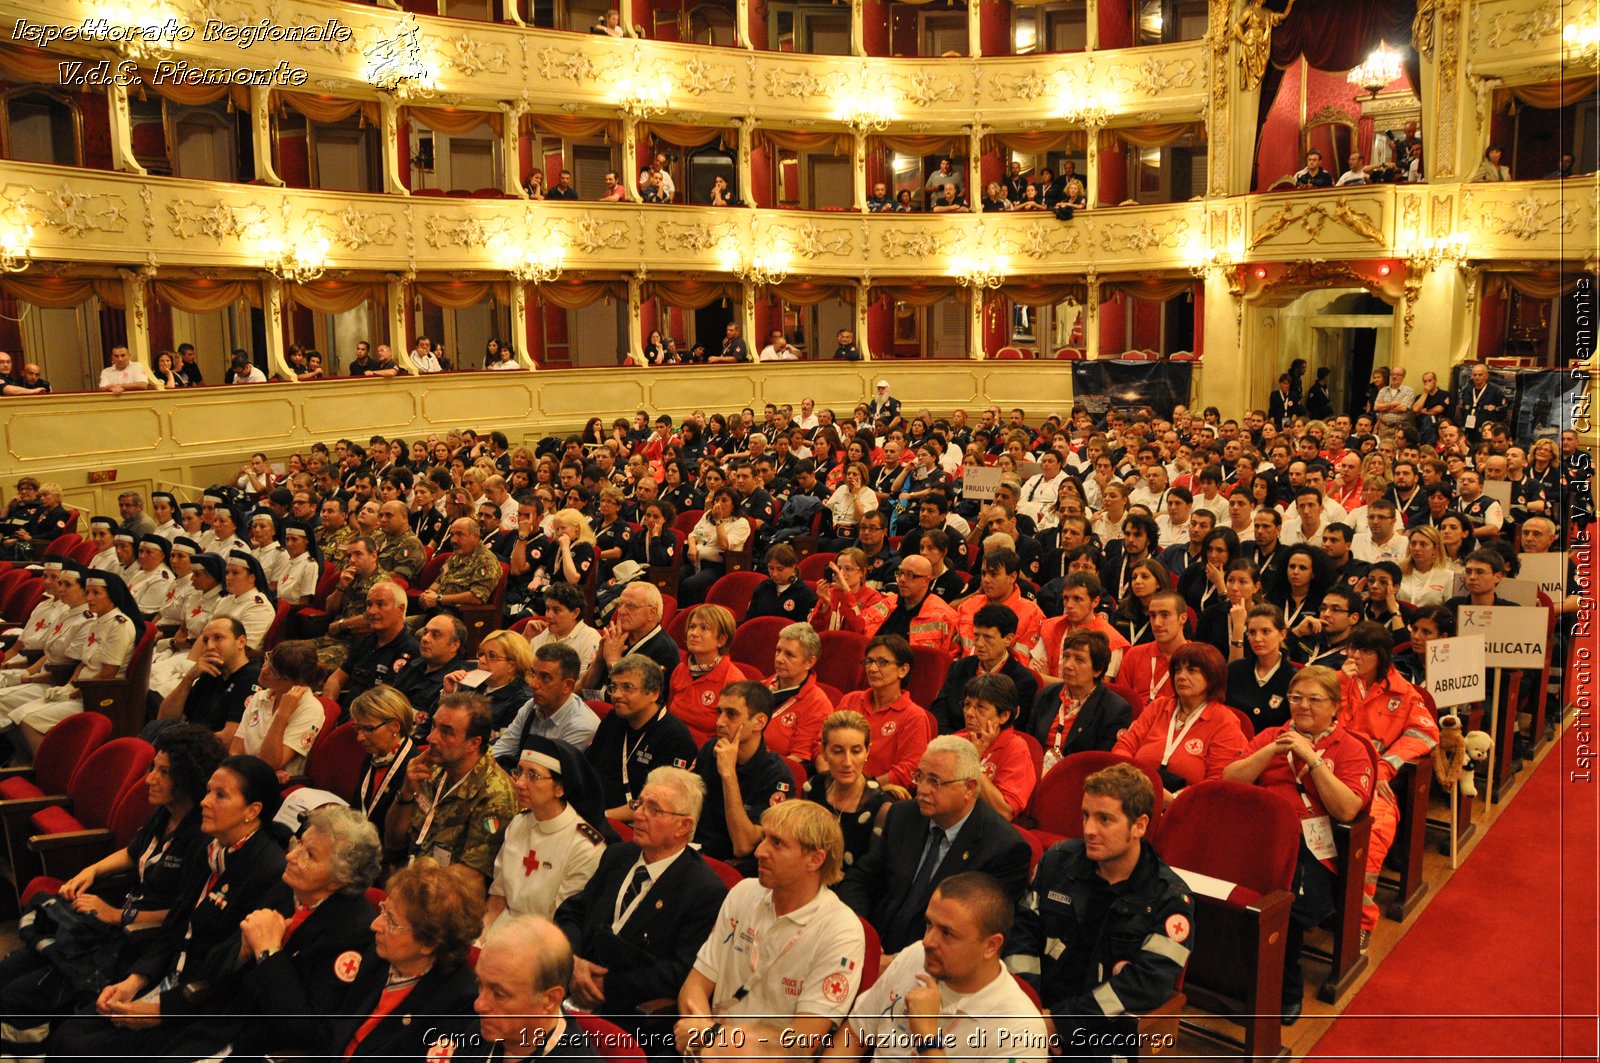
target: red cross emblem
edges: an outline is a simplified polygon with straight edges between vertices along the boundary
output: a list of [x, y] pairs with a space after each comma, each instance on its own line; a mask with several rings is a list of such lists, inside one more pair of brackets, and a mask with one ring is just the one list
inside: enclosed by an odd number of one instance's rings
[[192, 617], [196, 617], [202, 614], [202, 607], [198, 605], [191, 611], [190, 616]]
[[44, 629], [45, 625], [45, 620], [41, 619], [35, 623], [35, 630], [40, 631]]
[[530, 850], [522, 862], [526, 876], [530, 876], [539, 866], [539, 861], [535, 850]]
[[97, 633], [91, 633], [88, 637], [86, 645], [91, 646], [95, 644], [97, 640]]
[[359, 970], [361, 960], [360, 954], [354, 951], [346, 951], [335, 960], [334, 967], [335, 976], [345, 983], [353, 982]]

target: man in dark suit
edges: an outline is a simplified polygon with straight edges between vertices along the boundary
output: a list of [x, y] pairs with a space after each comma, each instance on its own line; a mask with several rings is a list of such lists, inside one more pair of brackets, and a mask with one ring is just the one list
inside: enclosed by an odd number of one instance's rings
[[1021, 717], [1012, 724], [1022, 731], [1029, 730], [1027, 714], [1035, 700], [1037, 680], [1033, 672], [1015, 657], [1014, 650], [1017, 622], [1016, 614], [1007, 606], [987, 603], [974, 616], [974, 654], [956, 660], [950, 667], [943, 685], [929, 708], [937, 720], [941, 733], [953, 733], [965, 726], [963, 711], [966, 683], [978, 674], [997, 673], [1011, 678], [1017, 690]]
[[1300, 415], [1303, 411], [1300, 401], [1291, 394], [1291, 377], [1286, 373], [1280, 375], [1277, 388], [1271, 395], [1269, 401], [1268, 418], [1280, 428], [1285, 427], [1293, 417]]
[[464, 1055], [468, 1058], [517, 1059], [528, 1057], [596, 1058], [576, 1020], [563, 1012], [562, 1003], [573, 975], [573, 955], [568, 943], [556, 925], [541, 917], [531, 915], [500, 919], [490, 931], [475, 967], [480, 988], [473, 1006], [478, 1015], [479, 1039]]
[[[699, 777], [685, 769], [665, 766], [652, 769], [633, 809], [633, 841], [609, 847], [585, 888], [558, 907], [554, 918], [576, 952], [570, 993], [578, 1004], [617, 1018], [634, 1011], [644, 1002], [662, 998], [675, 999], [715, 921], [727, 888], [698, 852], [687, 848], [696, 828], [705, 790]], [[669, 1017], [661, 1031], [671, 1030]]]
[[1488, 367], [1480, 361], [1471, 365], [1469, 381], [1464, 384], [1456, 401], [1461, 426], [1470, 442], [1477, 443], [1482, 436], [1482, 430], [1486, 422], [1506, 420], [1509, 407], [1509, 401], [1502, 389], [1490, 381]]
[[967, 739], [948, 734], [930, 741], [912, 778], [917, 799], [897, 802], [889, 812], [882, 835], [876, 839], [866, 856], [856, 863], [836, 889], [840, 898], [876, 928], [886, 957], [921, 939], [925, 909], [938, 882], [958, 872], [981, 871], [994, 876], [1014, 900], [1024, 891], [1030, 867], [1030, 848], [1019, 832], [986, 803], [978, 800], [978, 778], [982, 770], [975, 747]]

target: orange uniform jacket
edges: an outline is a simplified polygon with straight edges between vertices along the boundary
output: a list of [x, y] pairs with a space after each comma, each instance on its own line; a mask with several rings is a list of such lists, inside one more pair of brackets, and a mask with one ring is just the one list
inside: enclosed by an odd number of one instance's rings
[[902, 692], [901, 696], [884, 709], [873, 709], [870, 690], [845, 693], [836, 708], [840, 711], [856, 711], [866, 717], [872, 729], [871, 739], [866, 770], [869, 776], [878, 780], [888, 774], [892, 783], [909, 788], [911, 772], [915, 770], [925, 748], [938, 731], [932, 715], [912, 702], [909, 692]]
[[[1231, 709], [1219, 701], [1211, 701], [1204, 707], [1165, 765], [1168, 770], [1192, 784], [1221, 777], [1223, 769], [1241, 756], [1246, 744], [1238, 721]], [[1158, 699], [1149, 706], [1118, 739], [1111, 751], [1152, 769], [1160, 768], [1176, 701], [1171, 696]]]
[[[1038, 642], [1045, 617], [1037, 605], [1023, 596], [1019, 589], [1014, 589], [1009, 598], [1000, 604], [1012, 610], [1018, 620], [1016, 636], [1014, 647], [1025, 662]], [[991, 602], [981, 591], [964, 599], [957, 608], [959, 624], [957, 636], [962, 656], [973, 653], [974, 639], [974, 618], [977, 611]]]
[[817, 604], [808, 620], [817, 631], [832, 630], [847, 630], [861, 634], [870, 640], [889, 614], [888, 599], [880, 592], [864, 584], [852, 596], [836, 585], [830, 585], [825, 593], [819, 595]]
[[[834, 708], [813, 674], [807, 677], [806, 681], [790, 699], [776, 706], [764, 732], [764, 739], [768, 749], [779, 755], [800, 760], [810, 766], [820, 747], [822, 724]], [[766, 685], [773, 688], [775, 679]]]
[[[957, 611], [940, 597], [931, 593], [925, 596], [921, 605], [909, 625], [909, 643], [913, 646], [925, 646], [944, 652], [953, 660], [962, 654], [957, 638], [958, 620]], [[899, 599], [897, 593], [886, 596], [885, 619], [899, 607]]]
[[1043, 668], [1046, 675], [1061, 676], [1061, 650], [1064, 639], [1073, 630], [1096, 631], [1106, 636], [1112, 654], [1131, 649], [1128, 640], [1100, 613], [1096, 612], [1088, 623], [1081, 628], [1069, 630], [1067, 618], [1063, 616], [1052, 617], [1043, 622], [1037, 647], [1033, 650], [1033, 663]]
[[697, 744], [704, 744], [715, 732], [720, 692], [728, 685], [745, 679], [744, 673], [730, 655], [725, 655], [717, 665], [699, 678], [692, 678], [687, 662], [680, 664], [671, 674], [668, 710], [687, 725]]
[[1437, 723], [1417, 689], [1391, 669], [1384, 680], [1368, 685], [1341, 673], [1343, 708], [1340, 717], [1341, 723], [1371, 740], [1379, 753], [1380, 777], [1383, 781], [1393, 780], [1404, 761], [1421, 759], [1430, 755], [1439, 738]]

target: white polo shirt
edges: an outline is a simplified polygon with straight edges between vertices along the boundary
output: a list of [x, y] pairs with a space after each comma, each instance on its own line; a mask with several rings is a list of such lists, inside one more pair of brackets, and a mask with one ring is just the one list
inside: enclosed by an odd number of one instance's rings
[[[990, 984], [970, 994], [957, 994], [946, 983], [939, 983], [941, 1001], [939, 1032], [955, 1041], [945, 1052], [950, 1058], [1008, 1060], [1012, 1063], [1043, 1063], [1048, 1057], [1048, 1037], [1042, 1015], [1003, 964]], [[924, 945], [919, 941], [903, 949], [872, 987], [862, 992], [850, 1014], [849, 1021], [864, 1044], [873, 1049], [872, 1058], [878, 1061], [914, 1061], [918, 1056], [912, 1049], [912, 1034], [906, 1013], [905, 996], [918, 987], [917, 976], [925, 973]]]
[[[316, 696], [307, 691], [301, 698], [284, 730], [282, 743], [296, 752], [282, 769], [292, 776], [304, 773], [305, 760], [325, 720], [323, 708]], [[257, 755], [273, 721], [275, 710], [274, 696], [266, 689], [257, 689], [246, 702], [240, 724], [234, 736], [243, 741], [243, 752], [252, 755]]]
[[824, 887], [812, 901], [780, 918], [774, 911], [771, 891], [754, 879], [744, 879], [729, 892], [722, 905], [712, 932], [698, 953], [693, 969], [714, 983], [712, 1006], [716, 1016], [761, 1018], [800, 1015], [843, 1020], [859, 988], [866, 939], [859, 918], [829, 889]]

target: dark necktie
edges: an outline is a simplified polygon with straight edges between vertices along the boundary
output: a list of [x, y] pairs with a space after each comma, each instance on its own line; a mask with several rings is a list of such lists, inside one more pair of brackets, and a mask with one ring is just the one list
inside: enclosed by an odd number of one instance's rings
[[920, 897], [929, 884], [936, 870], [939, 861], [938, 857], [941, 844], [945, 836], [944, 830], [935, 824], [929, 826], [929, 834], [922, 860], [915, 876], [907, 900], [915, 903], [914, 899]]
[[649, 873], [646, 866], [640, 865], [633, 874], [623, 894], [621, 908], [622, 913], [627, 913], [630, 906], [650, 881]]

